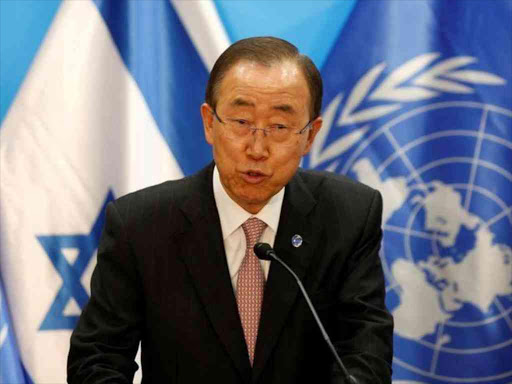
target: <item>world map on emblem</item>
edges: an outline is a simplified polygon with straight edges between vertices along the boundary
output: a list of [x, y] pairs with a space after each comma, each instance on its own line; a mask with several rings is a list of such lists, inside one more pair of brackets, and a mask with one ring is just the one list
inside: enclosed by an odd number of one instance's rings
[[[512, 357], [512, 211], [512, 144], [509, 130], [512, 125], [512, 111], [498, 106], [466, 101], [451, 101], [425, 105], [402, 114], [378, 127], [365, 139], [358, 143], [347, 161], [342, 163], [341, 173], [347, 173], [381, 191], [384, 201], [383, 223], [384, 239], [381, 254], [386, 277], [387, 304], [395, 319], [395, 364], [422, 377], [449, 383], [483, 383], [512, 377], [512, 364], [502, 364]], [[480, 365], [478, 378], [465, 367]]]

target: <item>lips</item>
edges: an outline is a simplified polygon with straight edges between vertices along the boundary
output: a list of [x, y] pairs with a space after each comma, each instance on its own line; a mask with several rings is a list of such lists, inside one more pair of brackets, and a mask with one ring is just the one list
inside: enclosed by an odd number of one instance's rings
[[248, 183], [252, 184], [256, 184], [260, 183], [269, 177], [265, 174], [259, 171], [255, 170], [249, 170], [241, 173], [243, 179]]

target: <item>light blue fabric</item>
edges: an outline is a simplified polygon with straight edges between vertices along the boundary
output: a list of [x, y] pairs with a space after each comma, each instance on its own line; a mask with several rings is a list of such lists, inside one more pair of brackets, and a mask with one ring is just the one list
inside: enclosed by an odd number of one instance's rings
[[[235, 41], [245, 37], [260, 35], [272, 35], [287, 39], [298, 46], [300, 50], [308, 54], [320, 68], [333, 43], [357, 0], [338, 1], [332, 0], [292, 2], [288, 0], [270, 1], [227, 1], [215, 0], [220, 17], [231, 40]], [[62, 0], [25, 0], [23, 1], [0, 1], [0, 125], [3, 120], [20, 86]]]
[[395, 319], [393, 379], [408, 382], [435, 384], [460, 383], [511, 384], [512, 375], [512, 267], [512, 176], [510, 172], [512, 161], [512, 1], [486, 1], [403, 0], [399, 1], [359, 1], [321, 70], [324, 83], [324, 125], [315, 142], [314, 155], [305, 158], [304, 165], [346, 174], [379, 190], [384, 198], [382, 259], [387, 282], [387, 304]]
[[44, 36], [62, 0], [25, 0], [23, 1], [0, 1], [0, 123], [3, 121], [8, 109], [18, 90], [26, 74]]
[[4, 293], [3, 284], [0, 275], [0, 384], [10, 384], [14, 383], [19, 384], [27, 384], [31, 383], [31, 378], [27, 375], [20, 358], [16, 341], [15, 333], [8, 309], [8, 304]]
[[271, 35], [282, 38], [296, 45], [301, 52], [311, 57], [319, 69], [323, 64], [334, 42], [354, 7], [356, 0], [338, 1], [329, 0], [313, 1], [266, 0], [262, 1], [245, 1], [215, 0], [216, 7], [230, 38], [233, 42], [247, 37]]

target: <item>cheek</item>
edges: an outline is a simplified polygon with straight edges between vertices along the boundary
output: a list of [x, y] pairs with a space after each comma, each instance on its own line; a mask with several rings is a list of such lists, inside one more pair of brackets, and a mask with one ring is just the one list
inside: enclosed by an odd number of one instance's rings
[[278, 183], [282, 183], [286, 184], [291, 178], [295, 173], [300, 163], [301, 157], [301, 152], [297, 150], [293, 150], [295, 151], [283, 153], [283, 154], [275, 159], [274, 168], [277, 177], [275, 181]]
[[290, 148], [287, 148], [277, 153], [275, 157], [277, 163], [283, 168], [293, 168], [299, 164], [302, 156], [302, 146], [297, 145]]
[[223, 137], [217, 137], [213, 146], [213, 153], [216, 161], [229, 162], [236, 162], [237, 157], [240, 156], [241, 150], [240, 145], [233, 142]]

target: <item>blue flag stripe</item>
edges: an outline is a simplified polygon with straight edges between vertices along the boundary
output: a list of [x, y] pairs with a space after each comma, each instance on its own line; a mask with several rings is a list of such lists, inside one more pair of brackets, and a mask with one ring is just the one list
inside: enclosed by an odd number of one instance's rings
[[211, 159], [211, 150], [204, 137], [199, 108], [204, 100], [204, 92], [208, 78], [208, 72], [169, 0], [139, 1], [122, 1], [94, 0], [107, 25], [125, 64], [137, 83], [161, 132], [185, 174], [190, 174], [207, 164]]
[[19, 353], [12, 321], [11, 321], [9, 313], [8, 304], [4, 292], [3, 283], [0, 275], [0, 300], [1, 304], [0, 309], [0, 369], [0, 384], [10, 384], [14, 383], [25, 384], [32, 384], [32, 380], [25, 369], [20, 357]]

